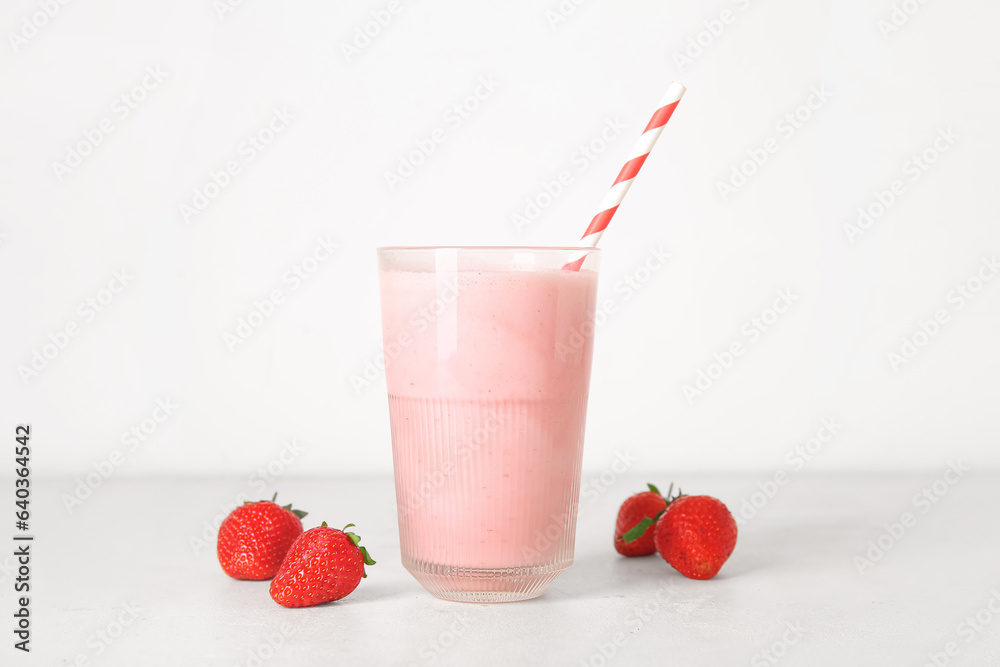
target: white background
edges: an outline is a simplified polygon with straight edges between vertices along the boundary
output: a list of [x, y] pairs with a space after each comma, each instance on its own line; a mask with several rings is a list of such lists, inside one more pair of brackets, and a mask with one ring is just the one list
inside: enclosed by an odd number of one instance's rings
[[[635, 459], [632, 470], [772, 471], [831, 416], [844, 426], [808, 464], [812, 470], [943, 469], [956, 456], [979, 469], [999, 465], [1000, 279], [989, 282], [960, 309], [947, 296], [1000, 250], [997, 152], [1000, 91], [999, 7], [991, 2], [929, 0], [888, 36], [878, 28], [894, 11], [889, 0], [584, 3], [558, 16], [555, 3], [410, 0], [357, 54], [343, 50], [387, 3], [244, 3], [222, 16], [210, 0], [164, 3], [70, 2], [21, 44], [10, 40], [39, 9], [35, 0], [0, 7], [0, 234], [3, 327], [0, 401], [5, 433], [17, 422], [34, 424], [34, 475], [82, 477], [118, 449], [119, 476], [218, 474], [244, 479], [278, 457], [288, 439], [301, 450], [285, 469], [315, 475], [388, 473], [391, 462], [384, 378], [357, 391], [351, 382], [381, 350], [375, 246], [389, 244], [570, 244], [581, 234], [670, 80], [681, 80], [689, 90], [603, 240], [602, 296], [618, 304], [597, 333], [585, 467], [602, 470], [622, 452]], [[797, 301], [703, 395], [690, 402], [682, 392], [732, 341], [748, 342], [740, 327], [771, 304], [778, 289], [791, 290]], [[269, 121], [276, 107], [295, 117], [198, 215], [185, 222], [179, 209]], [[286, 297], [273, 316], [233, 351], [223, 338], [274, 288]], [[853, 244], [844, 228], [897, 178], [906, 190]], [[894, 370], [888, 357], [939, 308], [949, 319], [909, 362]], [[399, 187], [390, 188], [385, 176], [438, 126], [446, 138]], [[520, 232], [511, 220], [564, 168], [573, 183]], [[723, 198], [718, 185], [772, 136], [779, 148], [734, 194]], [[114, 127], [71, 173], [57, 175], [54, 166], [106, 117]], [[310, 255], [321, 237], [341, 246], [296, 290], [282, 278]], [[122, 434], [151, 416], [159, 398], [181, 406], [137, 447], [123, 445]], [[949, 128], [958, 139], [914, 182], [903, 166]], [[626, 298], [615, 286], [647, 261], [651, 247], [668, 251], [672, 259]], [[123, 269], [134, 278], [91, 322], [78, 309]], [[160, 67], [166, 77], [123, 119], [115, 100], [142, 83], [146, 67]], [[573, 159], [610, 120], [628, 127], [582, 170]], [[20, 370], [71, 322], [81, 329], [35, 376]], [[790, 137], [777, 123], [808, 101], [815, 86], [832, 94]], [[459, 125], [445, 120], [449, 109], [475, 92], [482, 76], [498, 84]], [[731, 24], [714, 23], [725, 8]]]

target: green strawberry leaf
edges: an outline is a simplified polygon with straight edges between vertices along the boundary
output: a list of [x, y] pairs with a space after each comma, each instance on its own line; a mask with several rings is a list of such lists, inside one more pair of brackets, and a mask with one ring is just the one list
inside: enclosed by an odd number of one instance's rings
[[[357, 527], [352, 523], [346, 525], [344, 528], [344, 534], [351, 540], [354, 545], [358, 547], [363, 556], [363, 561], [365, 565], [373, 565], [377, 563], [373, 560], [365, 547], [359, 545], [361, 537], [352, 532], [347, 531], [348, 528]], [[362, 578], [367, 578], [367, 573], [363, 570]]]
[[[308, 512], [302, 510], [292, 509], [292, 503], [280, 507], [289, 511], [297, 516], [300, 520], [304, 518], [308, 515]], [[243, 504], [253, 504], [259, 502], [270, 502], [276, 504], [277, 492], [275, 492], [270, 501], [265, 500], [255, 501], [246, 500]]]
[[283, 506], [281, 508], [289, 511], [297, 516], [300, 520], [309, 514], [308, 512], [296, 509], [292, 509], [292, 503]]
[[661, 510], [653, 517], [646, 517], [623, 535], [625, 543], [631, 543], [636, 541], [642, 537], [650, 526], [654, 525], [665, 510]]
[[[641, 538], [649, 527], [653, 525], [666, 510], [659, 510], [655, 517], [646, 517], [623, 535], [624, 543], [631, 543], [636, 541]], [[661, 494], [658, 488], [652, 484], [648, 484], [649, 490], [662, 496], [666, 503], [666, 507], [669, 507], [672, 502], [684, 496], [682, 491], [679, 487], [677, 495], [673, 495], [673, 482], [669, 487], [666, 495]]]

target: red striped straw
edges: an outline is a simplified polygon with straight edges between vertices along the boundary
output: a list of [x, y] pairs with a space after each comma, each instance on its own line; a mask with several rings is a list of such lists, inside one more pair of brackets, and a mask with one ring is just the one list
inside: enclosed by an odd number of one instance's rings
[[[684, 86], [677, 82], [672, 82], [661, 100], [658, 108], [647, 125], [602, 203], [599, 212], [593, 218], [578, 245], [582, 247], [596, 247], [605, 229], [606, 229], [648, 156], [686, 90]], [[578, 270], [586, 254], [566, 264], [565, 269]]]

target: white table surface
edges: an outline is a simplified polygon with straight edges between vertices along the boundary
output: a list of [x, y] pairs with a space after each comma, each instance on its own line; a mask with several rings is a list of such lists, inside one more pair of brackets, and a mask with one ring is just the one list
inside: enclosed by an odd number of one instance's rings
[[[621, 477], [595, 501], [582, 503], [575, 563], [539, 600], [502, 605], [464, 604], [437, 600], [424, 591], [400, 565], [391, 479], [279, 479], [279, 498], [311, 511], [304, 525], [354, 523], [377, 562], [355, 593], [339, 603], [301, 610], [282, 609], [269, 598], [266, 582], [237, 582], [224, 575], [216, 562], [214, 539], [197, 553], [190, 543], [220, 511], [218, 506], [245, 492], [257, 498], [245, 479], [108, 480], [70, 516], [59, 498], [73, 489], [73, 480], [40, 481], [34, 488], [32, 597], [33, 651], [27, 656], [6, 646], [0, 664], [161, 665], [605, 665], [924, 665], [935, 652], [950, 665], [1000, 665], [1000, 614], [984, 612], [994, 594], [1000, 611], [1000, 473], [969, 472], [924, 514], [913, 503], [913, 496], [942, 476], [943, 470], [924, 474], [821, 475], [795, 477], [742, 528], [735, 552], [718, 577], [707, 582], [684, 579], [656, 556], [626, 560], [612, 551], [611, 534], [618, 503], [647, 480]], [[681, 476], [684, 489], [716, 495], [734, 509], [756, 489], [754, 476]], [[859, 574], [854, 558], [907, 510], [917, 519], [874, 566]], [[0, 560], [5, 617], [13, 610], [11, 556]], [[961, 625], [979, 612], [984, 625]], [[957, 656], [942, 656], [950, 641]]]

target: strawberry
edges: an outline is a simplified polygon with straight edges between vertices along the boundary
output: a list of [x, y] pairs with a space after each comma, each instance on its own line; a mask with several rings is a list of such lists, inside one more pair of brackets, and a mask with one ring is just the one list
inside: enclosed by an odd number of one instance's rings
[[654, 540], [655, 529], [649, 530], [672, 502], [684, 494], [679, 490], [676, 496], [672, 495], [673, 484], [669, 486], [667, 496], [663, 497], [655, 485], [648, 484], [650, 491], [637, 494], [627, 499], [620, 509], [616, 525], [615, 544], [616, 549], [620, 554], [628, 556], [643, 556], [653, 554], [656, 550]]
[[231, 577], [241, 580], [266, 580], [274, 577], [290, 546], [303, 532], [301, 518], [308, 514], [300, 510], [292, 510], [291, 505], [281, 506], [275, 504], [277, 493], [270, 501], [247, 502], [233, 510], [224, 520], [219, 529], [217, 547], [218, 559], [223, 570]]
[[280, 605], [291, 608], [312, 606], [340, 599], [350, 594], [367, 575], [363, 566], [375, 564], [364, 547], [359, 547], [360, 537], [352, 532], [343, 532], [355, 524], [348, 524], [343, 531], [331, 528], [325, 522], [320, 526], [306, 531], [293, 543], [270, 587], [271, 597]]
[[683, 496], [673, 501], [658, 520], [655, 529], [655, 543], [657, 551], [673, 567], [684, 576], [694, 579], [709, 579], [715, 576], [733, 552], [737, 538], [737, 524], [726, 506], [718, 499], [708, 496]]
[[619, 509], [615, 530], [614, 541], [615, 548], [619, 554], [629, 557], [648, 556], [656, 551], [653, 539], [653, 531], [644, 531], [636, 540], [625, 542], [625, 534], [645, 520], [649, 520], [646, 526], [651, 525], [655, 518], [666, 508], [666, 501], [655, 485], [647, 484], [650, 490], [638, 493], [626, 499]]

